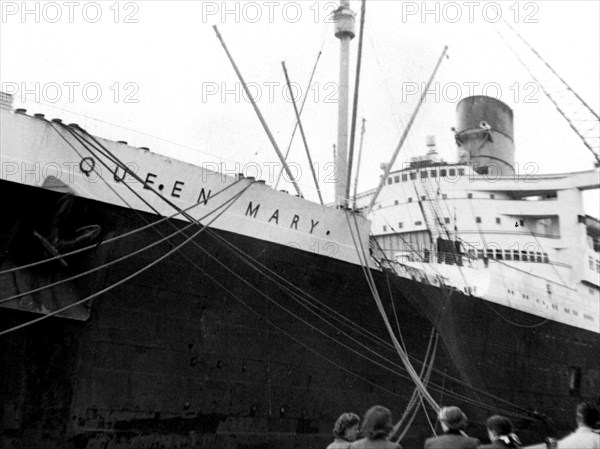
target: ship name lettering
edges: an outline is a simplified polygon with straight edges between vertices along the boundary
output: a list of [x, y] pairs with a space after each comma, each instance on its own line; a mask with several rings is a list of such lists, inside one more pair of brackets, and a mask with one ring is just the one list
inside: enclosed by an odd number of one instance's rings
[[315, 222], [311, 217], [311, 228], [310, 233], [312, 234], [314, 229], [319, 223], [319, 221], [317, 221]]
[[180, 197], [180, 193], [182, 190], [183, 185], [184, 187], [184, 182], [180, 181], [175, 181], [172, 192], [171, 191], [171, 196], [178, 198]]
[[290, 226], [290, 228], [294, 227], [297, 231], [297, 225], [300, 218], [298, 215], [294, 215], [294, 217]]
[[113, 177], [116, 182], [121, 182], [124, 180], [127, 173], [126, 170], [123, 169], [123, 174], [121, 177], [119, 174], [119, 166], [117, 166], [113, 174]]
[[275, 220], [276, 224], [278, 224], [279, 216], [279, 209], [277, 209], [273, 214], [269, 220], [270, 223], [273, 220]]
[[152, 189], [148, 186], [154, 184], [154, 180], [157, 176], [158, 175], [149, 172], [144, 183], [144, 188], [147, 189]]
[[207, 195], [204, 188], [202, 188], [199, 195], [197, 200], [197, 204], [198, 204], [202, 201], [204, 205], [206, 205], [211, 196], [212, 190], [209, 190]]
[[252, 207], [253, 205], [251, 201], [250, 200], [248, 207], [246, 211], [246, 215], [250, 215], [256, 218], [258, 211], [260, 207], [260, 204], [259, 204], [254, 208]]

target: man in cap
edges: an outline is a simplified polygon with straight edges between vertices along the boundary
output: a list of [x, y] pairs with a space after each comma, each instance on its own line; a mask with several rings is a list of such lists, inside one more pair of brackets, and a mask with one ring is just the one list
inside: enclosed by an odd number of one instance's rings
[[453, 406], [442, 408], [439, 413], [438, 418], [441, 424], [444, 434], [437, 437], [426, 439], [424, 449], [476, 449], [479, 444], [479, 440], [474, 438], [468, 437], [463, 431], [467, 423], [467, 418], [460, 408]]

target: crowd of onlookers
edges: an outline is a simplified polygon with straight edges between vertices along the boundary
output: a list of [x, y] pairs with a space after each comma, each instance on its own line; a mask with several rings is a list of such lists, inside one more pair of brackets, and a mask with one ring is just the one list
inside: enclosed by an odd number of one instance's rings
[[[511, 421], [504, 416], [496, 415], [489, 417], [486, 422], [489, 444], [481, 444], [480, 439], [469, 437], [465, 432], [467, 425], [467, 418], [460, 408], [452, 406], [443, 408], [439, 411], [438, 418], [443, 434], [425, 440], [424, 449], [491, 449], [518, 448], [522, 447], [519, 439], [515, 433]], [[343, 413], [336, 422], [333, 431], [335, 439], [326, 449], [402, 449], [401, 443], [395, 442], [392, 434], [393, 428], [391, 410], [381, 406], [374, 406], [366, 412], [361, 423], [359, 416], [353, 413]], [[585, 402], [578, 405], [576, 411], [576, 430], [561, 440], [548, 440], [547, 446], [551, 448], [564, 449], [600, 449], [600, 433], [597, 429], [599, 418], [599, 413], [597, 407]]]

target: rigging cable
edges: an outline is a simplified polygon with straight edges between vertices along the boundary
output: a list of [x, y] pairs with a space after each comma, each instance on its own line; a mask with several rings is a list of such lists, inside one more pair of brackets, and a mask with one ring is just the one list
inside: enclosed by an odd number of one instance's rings
[[[187, 238], [181, 243], [177, 245], [166, 253], [142, 268], [112, 284], [76, 302], [35, 319], [26, 322], [8, 329], [0, 331], [0, 336], [16, 331], [61, 313], [71, 308], [85, 303], [96, 297], [101, 295], [132, 279], [151, 268], [174, 253], [182, 248], [206, 229], [206, 227], [202, 227]], [[219, 218], [245, 191], [245, 190], [239, 193], [236, 198], [216, 217], [210, 221], [207, 225]]]
[[[192, 241], [192, 243], [214, 260], [218, 263], [220, 263], [221, 262], [217, 259], [216, 259], [206, 251], [202, 248], [197, 245], [197, 243]], [[178, 208], [177, 207], [177, 206], [171, 203], [168, 199], [164, 198], [161, 194], [153, 190], [153, 192], [165, 201], [172, 205], [172, 207]], [[237, 273], [231, 271], [228, 267], [225, 266], [223, 267], [227, 269], [239, 278], [239, 275], [237, 275]], [[95, 137], [90, 135], [91, 138], [97, 142], [99, 146], [103, 146], [94, 138]], [[489, 406], [486, 404], [479, 402], [481, 406], [488, 408]], [[221, 238], [217, 235], [215, 233], [215, 236], [219, 238], [223, 241], [231, 245], [225, 240]], [[462, 398], [467, 401], [471, 402], [473, 401], [465, 397]], [[130, 171], [127, 166], [123, 166], [124, 171], [125, 170], [129, 170]], [[363, 357], [365, 357], [365, 356], [355, 351], [352, 351]], [[272, 301], [270, 298], [259, 291], [259, 293], [268, 298]], [[314, 328], [314, 326], [313, 326], [308, 323], [305, 323], [310, 326]], [[242, 281], [246, 282], [245, 279], [240, 278]], [[508, 414], [514, 415], [514, 413], [508, 412]], [[80, 128], [79, 128], [82, 132], [86, 132]], [[112, 157], [117, 160], [119, 160], [114, 156]], [[523, 417], [523, 415], [522, 415], [518, 415], [516, 416]], [[196, 267], [198, 265], [192, 262]], [[459, 378], [454, 380], [456, 380], [460, 382]], [[209, 233], [211, 233], [211, 231], [209, 228]], [[260, 264], [260, 262], [256, 261], [258, 264]], [[281, 307], [279, 304], [275, 303], [277, 305]], [[455, 392], [453, 395], [456, 396]], [[493, 408], [497, 410], [499, 409], [495, 408]]]

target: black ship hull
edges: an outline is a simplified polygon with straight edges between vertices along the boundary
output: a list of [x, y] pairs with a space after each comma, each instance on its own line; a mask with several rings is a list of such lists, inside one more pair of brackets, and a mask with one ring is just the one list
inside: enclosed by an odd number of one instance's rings
[[[414, 387], [393, 350], [361, 267], [316, 254], [231, 233], [207, 229], [179, 251], [130, 280], [72, 310], [71, 316], [55, 317], [1, 336], [1, 422], [3, 447], [143, 448], [160, 447], [311, 449], [326, 447], [334, 420], [344, 411], [361, 413], [374, 404], [386, 405], [398, 419], [403, 413]], [[454, 291], [449, 292], [383, 271], [371, 270], [392, 324], [398, 323], [408, 354], [422, 361], [434, 326], [441, 336], [430, 384], [432, 394], [442, 405], [460, 405], [471, 418], [473, 433], [484, 436], [481, 425], [486, 416], [498, 410], [509, 411], [524, 435], [532, 441], [548, 433], [567, 431], [575, 403], [581, 399], [596, 400], [599, 389], [598, 334], [551, 322]], [[2, 181], [2, 271], [48, 256], [33, 232], [48, 236], [53, 222], [52, 211], [61, 194]], [[1, 275], [2, 298], [39, 286], [40, 281], [62, 279], [139, 250], [186, 224], [172, 220], [77, 255], [37, 267]], [[25, 297], [34, 305], [58, 308], [66, 301], [75, 302], [114, 284], [159, 258], [186, 239], [182, 234], [124, 261], [67, 283], [68, 288], [47, 290]], [[145, 226], [158, 217], [77, 197], [70, 227], [100, 226], [102, 240]], [[419, 447], [432, 432], [421, 409], [404, 443], [405, 447]], [[0, 308], [1, 329], [7, 329], [40, 316], [26, 311]]]

